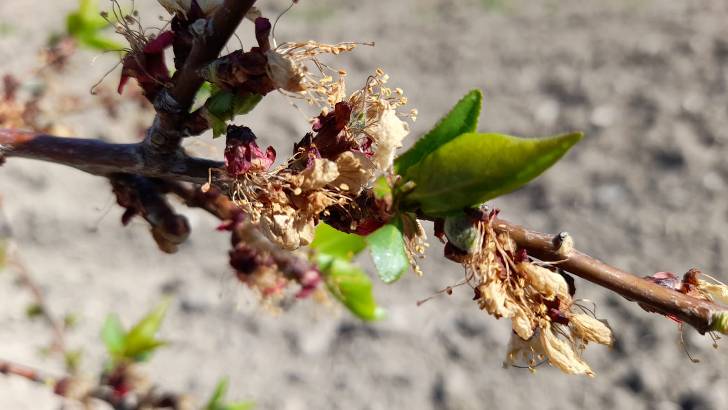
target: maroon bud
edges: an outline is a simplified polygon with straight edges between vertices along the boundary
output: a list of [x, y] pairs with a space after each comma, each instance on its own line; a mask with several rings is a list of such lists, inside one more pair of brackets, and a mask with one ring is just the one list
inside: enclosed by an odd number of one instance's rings
[[252, 131], [248, 127], [244, 127], [229, 125], [227, 131], [227, 136], [225, 152], [225, 162], [227, 171], [230, 176], [237, 177], [249, 171], [260, 172], [268, 170], [275, 160], [276, 156], [275, 150], [269, 146], [264, 153], [255, 142], [256, 138]]

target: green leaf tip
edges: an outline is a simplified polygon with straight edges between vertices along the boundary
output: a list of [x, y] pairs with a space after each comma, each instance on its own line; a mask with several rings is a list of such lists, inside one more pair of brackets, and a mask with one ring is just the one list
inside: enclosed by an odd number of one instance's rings
[[408, 169], [419, 162], [436, 149], [459, 136], [463, 134], [476, 131], [483, 101], [483, 94], [479, 89], [474, 89], [461, 98], [455, 105], [433, 128], [414, 144], [415, 145], [396, 159], [394, 163], [395, 172], [400, 175], [406, 175]]
[[475, 206], [519, 188], [539, 175], [555, 163], [583, 137], [583, 133], [571, 133], [553, 137], [537, 139], [528, 139], [499, 134], [466, 133], [443, 145], [410, 169], [406, 178], [415, 183], [415, 188], [403, 198], [402, 209], [420, 210], [427, 216], [446, 216], [460, 211], [465, 208]]

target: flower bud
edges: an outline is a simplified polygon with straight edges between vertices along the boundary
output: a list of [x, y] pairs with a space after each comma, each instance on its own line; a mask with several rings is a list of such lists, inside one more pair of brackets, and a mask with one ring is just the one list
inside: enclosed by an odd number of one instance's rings
[[473, 219], [463, 213], [445, 218], [444, 227], [445, 234], [449, 242], [461, 250], [469, 254], [473, 254], [482, 247], [482, 233]]

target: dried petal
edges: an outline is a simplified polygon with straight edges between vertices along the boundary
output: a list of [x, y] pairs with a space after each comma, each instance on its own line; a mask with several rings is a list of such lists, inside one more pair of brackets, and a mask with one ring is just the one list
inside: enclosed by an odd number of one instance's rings
[[307, 191], [320, 189], [334, 181], [339, 176], [339, 172], [336, 163], [326, 159], [318, 158], [313, 160], [313, 164], [301, 173], [304, 178], [300, 187], [303, 191]]
[[512, 313], [512, 328], [515, 333], [521, 338], [527, 340], [532, 337], [534, 332], [532, 322], [525, 310], [519, 306], [514, 304], [508, 303], [509, 307]]
[[606, 322], [585, 314], [576, 314], [571, 316], [569, 322], [574, 336], [575, 336], [585, 341], [598, 343], [609, 346], [613, 346], [614, 338], [611, 329]]
[[542, 328], [540, 332], [540, 340], [544, 351], [551, 364], [568, 374], [584, 374], [593, 378], [594, 374], [590, 367], [582, 360], [568, 343], [560, 339], [554, 334], [550, 328]]
[[380, 170], [385, 170], [390, 168], [393, 162], [396, 150], [402, 146], [402, 142], [409, 133], [409, 125], [397, 116], [395, 109], [387, 109], [382, 114], [380, 119], [368, 131], [369, 135], [373, 138], [376, 145], [376, 150], [372, 159], [378, 166]]
[[292, 92], [301, 92], [306, 90], [303, 80], [303, 68], [300, 64], [296, 63], [290, 58], [273, 50], [270, 50], [265, 53], [268, 62], [267, 69], [268, 73], [276, 88]]
[[375, 175], [375, 170], [373, 162], [362, 153], [357, 151], [347, 151], [337, 157], [336, 161], [336, 165], [340, 175], [330, 184], [336, 187], [356, 195], [372, 181]]
[[529, 285], [541, 294], [548, 300], [552, 300], [557, 296], [563, 300], [570, 300], [568, 285], [562, 276], [548, 269], [529, 262], [522, 262], [517, 264], [517, 268], [521, 273], [525, 275]]

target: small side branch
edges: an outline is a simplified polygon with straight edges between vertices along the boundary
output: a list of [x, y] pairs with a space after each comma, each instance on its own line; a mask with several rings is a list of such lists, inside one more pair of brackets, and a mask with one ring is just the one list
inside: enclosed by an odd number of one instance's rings
[[226, 0], [223, 4], [208, 21], [204, 32], [196, 38], [191, 51], [182, 68], [173, 78], [174, 83], [173, 87], [159, 94], [154, 104], [158, 114], [145, 139], [145, 144], [151, 151], [170, 154], [178, 151], [181, 141], [190, 132], [184, 129], [189, 111], [194, 102], [195, 96], [204, 81], [201, 75], [201, 70], [208, 64], [215, 60], [234, 33], [237, 27], [255, 2], [255, 0]]
[[674, 290], [669, 289], [604, 263], [575, 249], [570, 249], [565, 253], [560, 243], [562, 238], [560, 235], [551, 235], [533, 231], [501, 219], [496, 219], [493, 226], [496, 231], [508, 233], [517, 244], [531, 255], [544, 261], [559, 261], [559, 267], [573, 274], [617, 293], [631, 301], [635, 301], [652, 307], [657, 312], [677, 318], [691, 325], [702, 334], [715, 329], [715, 317], [722, 317], [728, 309], [718, 304], [692, 297]]
[[210, 175], [208, 170], [222, 167], [223, 163], [206, 159], [191, 157], [182, 152], [170, 156], [164, 155], [157, 155], [144, 149], [143, 144], [116, 144], [93, 139], [65, 138], [38, 133], [11, 129], [0, 129], [0, 157], [20, 157], [45, 161], [73, 167], [94, 175], [107, 176], [117, 173], [123, 173], [162, 178], [169, 178], [198, 183], [205, 183]]

